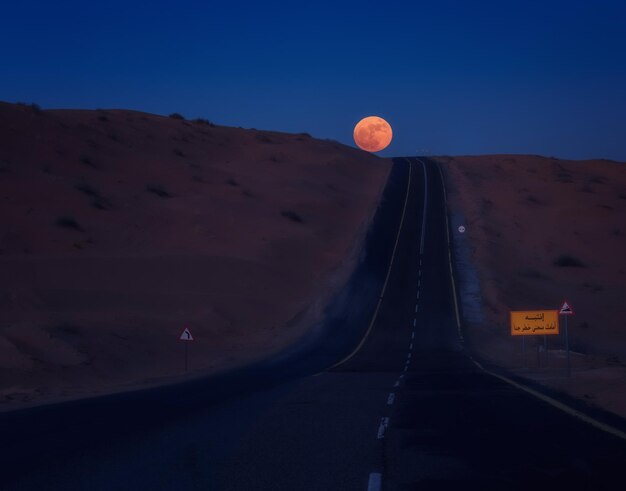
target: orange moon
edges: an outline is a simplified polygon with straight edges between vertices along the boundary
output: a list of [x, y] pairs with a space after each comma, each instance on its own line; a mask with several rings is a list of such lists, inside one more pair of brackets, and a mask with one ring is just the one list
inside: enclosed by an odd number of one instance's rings
[[354, 129], [354, 140], [357, 146], [362, 149], [369, 152], [377, 152], [382, 150], [390, 144], [393, 135], [391, 127], [387, 121], [382, 118], [375, 116], [370, 116], [364, 118], [358, 122]]

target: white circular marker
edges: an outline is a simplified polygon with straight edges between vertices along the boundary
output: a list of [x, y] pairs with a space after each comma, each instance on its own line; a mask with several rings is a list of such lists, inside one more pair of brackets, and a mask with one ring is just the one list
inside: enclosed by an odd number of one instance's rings
[[461, 233], [464, 233], [466, 229], [465, 226], [462, 225], [458, 227], [458, 231]]

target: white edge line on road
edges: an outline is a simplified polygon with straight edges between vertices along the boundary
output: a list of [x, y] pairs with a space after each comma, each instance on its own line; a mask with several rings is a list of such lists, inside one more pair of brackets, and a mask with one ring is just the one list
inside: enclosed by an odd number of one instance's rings
[[[480, 369], [484, 372], [514, 387], [527, 393], [575, 418], [587, 423], [595, 428], [605, 432], [626, 441], [626, 432], [620, 430], [610, 425], [604, 423], [553, 398], [504, 376], [491, 371], [484, 367], [472, 357], [469, 356], [472, 362]], [[452, 269], [450, 245], [449, 232], [449, 227], [447, 227], [448, 233], [448, 244], [450, 264], [450, 272], [453, 289], [453, 295], [455, 304], [457, 320], [460, 335], [460, 321], [456, 290], [454, 284], [454, 278]], [[447, 222], [447, 201], [444, 177], [439, 163], [438, 167], [441, 176], [444, 193], [444, 201], [446, 205], [446, 224]]]
[[407, 188], [403, 210], [392, 254], [386, 276], [377, 305], [367, 330], [360, 342], [352, 352], [343, 359], [324, 370], [325, 371], [335, 368], [343, 364], [352, 358], [361, 348], [370, 334], [376, 319], [386, 290], [394, 260], [401, 232], [403, 228], [410, 191], [412, 172], [412, 166], [410, 161], [406, 159], [409, 165], [409, 172], [407, 184]]
[[[427, 206], [427, 172], [425, 163], [420, 159], [416, 159], [421, 163], [423, 167], [424, 177], [424, 195], [423, 216], [421, 236], [420, 251], [420, 255], [423, 255], [425, 239], [426, 212]], [[421, 268], [420, 270], [420, 277], [421, 275]]]
[[389, 417], [383, 417], [381, 420], [380, 424], [378, 429], [377, 438], [380, 439], [384, 438], [385, 434], [385, 432], [389, 423]]
[[564, 412], [589, 424], [594, 427], [621, 439], [626, 440], [626, 433], [614, 427], [599, 421], [594, 418], [583, 413], [557, 400], [538, 391], [512, 380], [507, 377], [490, 371], [484, 367], [470, 356], [470, 358], [476, 366], [486, 373], [503, 381], [539, 399]]
[[389, 394], [387, 401], [387, 405], [392, 405], [394, 403], [395, 399], [395, 392], [394, 394], [393, 392]]
[[380, 473], [370, 473], [369, 476], [368, 486], [367, 491], [379, 491], [381, 490], [382, 482], [382, 474]]
[[446, 223], [447, 242], [448, 246], [449, 266], [451, 282], [453, 293], [453, 298], [454, 302], [458, 333], [461, 342], [463, 342], [463, 337], [461, 329], [461, 323], [457, 296], [454, 276], [453, 271], [451, 249], [449, 220], [448, 219], [448, 214], [447, 193], [445, 185], [445, 180], [441, 169], [441, 165], [437, 164], [441, 180], [444, 198], [444, 212]]

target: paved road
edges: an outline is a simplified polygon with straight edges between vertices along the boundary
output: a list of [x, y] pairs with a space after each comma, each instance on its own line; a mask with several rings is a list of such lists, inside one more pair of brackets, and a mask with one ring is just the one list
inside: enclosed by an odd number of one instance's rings
[[220, 377], [164, 388], [32, 410], [0, 417], [1, 463], [0, 490], [100, 490], [123, 489], [162, 490], [321, 490], [560, 489], [620, 489], [626, 457], [626, 443], [571, 416], [485, 372], [472, 362], [460, 343], [449, 271], [447, 236], [442, 182], [435, 163], [422, 159], [397, 159], [368, 241], [363, 260], [347, 288], [330, 307], [329, 320], [295, 348], [270, 361]]

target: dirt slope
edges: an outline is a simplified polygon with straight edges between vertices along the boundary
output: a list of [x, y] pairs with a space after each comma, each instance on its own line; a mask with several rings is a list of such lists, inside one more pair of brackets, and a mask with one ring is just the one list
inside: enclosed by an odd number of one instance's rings
[[183, 372], [182, 345], [176, 340], [183, 327], [190, 327], [196, 339], [191, 348], [191, 369], [197, 373], [223, 369], [269, 354], [294, 341], [319, 317], [326, 299], [349, 275], [358, 247], [379, 200], [391, 162], [333, 142], [316, 140], [307, 135], [294, 135], [216, 126], [205, 120], [190, 121], [122, 110], [75, 111], [69, 110], [40, 111], [35, 107], [0, 103], [0, 408], [10, 408], [27, 403], [78, 396], [162, 381]]
[[[483, 302], [484, 322], [476, 322], [468, 326], [470, 343], [484, 356], [502, 365], [518, 368], [521, 372], [596, 403], [626, 416], [626, 164], [603, 160], [587, 161], [568, 161], [535, 156], [495, 155], [489, 156], [439, 158], [448, 177], [451, 209], [463, 215], [467, 225], [466, 237], [473, 262], [477, 266]], [[548, 356], [543, 350], [543, 338], [528, 340], [525, 360], [521, 353], [521, 340], [509, 337], [508, 310], [558, 308], [566, 298], [574, 308], [576, 315], [569, 320], [574, 369], [573, 378], [563, 379], [563, 339], [548, 337]], [[541, 345], [539, 367], [535, 348], [537, 343]]]

